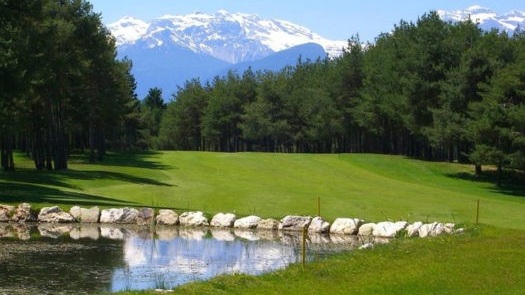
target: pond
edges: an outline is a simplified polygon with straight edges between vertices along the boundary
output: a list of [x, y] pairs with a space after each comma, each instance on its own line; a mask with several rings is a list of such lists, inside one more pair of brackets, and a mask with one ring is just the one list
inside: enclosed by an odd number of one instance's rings
[[[285, 267], [302, 261], [302, 234], [297, 232], [257, 231], [230, 229], [172, 227], [126, 227], [95, 225], [28, 224], [0, 224], [0, 294], [84, 294], [161, 288], [166, 289], [192, 281], [208, 279], [221, 274], [243, 273], [256, 275]], [[351, 236], [335, 236], [308, 234], [307, 241], [306, 262], [321, 259], [331, 253], [355, 249], [366, 243], [387, 241]]]

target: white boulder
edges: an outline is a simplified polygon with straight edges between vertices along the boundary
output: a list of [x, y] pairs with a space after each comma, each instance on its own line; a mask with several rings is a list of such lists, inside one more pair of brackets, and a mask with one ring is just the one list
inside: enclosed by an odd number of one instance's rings
[[135, 224], [137, 219], [138, 212], [135, 208], [125, 208], [121, 208], [105, 209], [101, 211], [100, 223], [110, 223], [131, 224]]
[[13, 216], [11, 218], [12, 221], [21, 223], [28, 222], [32, 222], [37, 220], [37, 217], [32, 208], [30, 204], [26, 203], [22, 203], [17, 206], [17, 207], [14, 212]]
[[420, 221], [418, 221], [408, 225], [406, 228], [406, 232], [408, 237], [414, 237], [418, 235], [419, 235], [419, 228], [424, 224]]
[[46, 207], [42, 208], [37, 218], [38, 222], [47, 223], [69, 223], [74, 222], [76, 221], [72, 215], [68, 213], [63, 211], [57, 206], [52, 206], [54, 207]]
[[358, 234], [360, 236], [372, 236], [374, 228], [377, 225], [374, 223], [365, 223], [359, 227]]
[[6, 222], [10, 221], [11, 217], [14, 214], [15, 208], [14, 206], [6, 205], [0, 205], [0, 222]]
[[453, 223], [447, 223], [445, 224], [444, 225], [444, 229], [445, 233], [449, 234], [453, 234], [455, 230], [455, 224]]
[[178, 225], [179, 223], [179, 216], [175, 211], [167, 209], [160, 209], [156, 217], [156, 224], [159, 225]]
[[372, 249], [374, 248], [374, 245], [371, 243], [366, 243], [364, 244], [357, 249], [361, 250]]
[[235, 214], [229, 213], [219, 213], [215, 215], [214, 215], [211, 220], [210, 225], [216, 227], [224, 227], [229, 228], [233, 226], [235, 221], [236, 221], [236, 217]]
[[100, 211], [99, 207], [83, 208], [82, 208], [78, 206], [72, 206], [69, 213], [79, 222], [86, 223], [96, 223], [99, 221], [100, 215]]
[[354, 235], [358, 233], [358, 230], [362, 223], [363, 225], [363, 220], [356, 218], [337, 218], [332, 224], [330, 228], [330, 233], [339, 234], [343, 234]]
[[325, 233], [329, 231], [330, 229], [330, 223], [326, 221], [321, 217], [314, 217], [311, 222], [308, 228], [308, 231], [314, 233]]
[[405, 221], [394, 222], [384, 221], [386, 222], [381, 222], [377, 223], [373, 230], [373, 236], [378, 237], [394, 238], [400, 231], [405, 229], [407, 227], [408, 223]]
[[301, 231], [305, 228], [308, 228], [312, 220], [312, 217], [308, 216], [298, 216], [288, 215], [281, 219], [281, 223], [279, 225], [279, 230]]
[[155, 221], [155, 213], [154, 209], [150, 208], [141, 208], [138, 212], [136, 219], [137, 226], [138, 225], [153, 225]]
[[251, 215], [253, 216], [249, 216], [245, 217], [235, 220], [234, 225], [235, 229], [236, 228], [253, 229], [258, 227], [260, 222], [261, 222], [261, 218], [257, 216]]
[[421, 238], [430, 237], [428, 236], [433, 237], [441, 235], [444, 231], [445, 227], [443, 223], [433, 222], [434, 223], [424, 224], [419, 228], [418, 233]]
[[277, 230], [279, 227], [280, 223], [279, 221], [275, 219], [270, 218], [268, 219], [261, 219], [258, 223], [257, 227], [258, 229]]
[[208, 220], [201, 211], [197, 211], [195, 212], [186, 212], [182, 213], [179, 217], [179, 221], [180, 225], [187, 226], [207, 226], [209, 225]]

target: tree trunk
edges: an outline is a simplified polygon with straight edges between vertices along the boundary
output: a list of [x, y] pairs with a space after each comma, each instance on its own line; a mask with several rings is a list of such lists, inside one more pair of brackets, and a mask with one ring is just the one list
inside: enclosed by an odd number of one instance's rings
[[479, 177], [480, 175], [481, 177], [482, 172], [482, 168], [481, 164], [475, 164], [475, 175]]

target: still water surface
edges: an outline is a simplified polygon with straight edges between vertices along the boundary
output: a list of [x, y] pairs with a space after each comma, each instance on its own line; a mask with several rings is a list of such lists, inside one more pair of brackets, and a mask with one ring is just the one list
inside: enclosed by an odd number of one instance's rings
[[[302, 238], [300, 232], [252, 231], [228, 229], [171, 227], [123, 227], [92, 225], [34, 225], [0, 224], [0, 294], [88, 294], [98, 292], [109, 292], [160, 288], [167, 289], [192, 281], [208, 279], [221, 274], [232, 273], [260, 274], [285, 267], [290, 264], [302, 262], [301, 254]], [[354, 249], [370, 240], [347, 236], [308, 235], [306, 261], [314, 261], [334, 252]]]

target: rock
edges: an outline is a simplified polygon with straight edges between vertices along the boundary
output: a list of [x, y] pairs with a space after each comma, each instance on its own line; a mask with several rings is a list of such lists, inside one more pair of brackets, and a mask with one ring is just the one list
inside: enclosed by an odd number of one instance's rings
[[268, 219], [261, 219], [258, 224], [257, 227], [258, 229], [277, 230], [279, 227], [280, 223], [279, 221], [275, 219], [270, 218]]
[[309, 226], [308, 229], [309, 232], [318, 233], [325, 233], [329, 231], [330, 229], [330, 224], [321, 217], [314, 217], [311, 221]]
[[437, 224], [434, 228], [431, 233], [431, 236], [435, 237], [440, 235], [444, 233], [445, 231], [445, 225], [442, 223], [437, 223]]
[[202, 212], [198, 211], [196, 212], [186, 212], [182, 213], [179, 217], [179, 221], [180, 225], [187, 226], [207, 226], [209, 225], [208, 220], [204, 215]]
[[308, 216], [296, 216], [288, 215], [281, 219], [281, 223], [279, 225], [279, 230], [303, 231], [303, 228], [308, 228], [312, 220], [312, 217]]
[[362, 223], [363, 225], [363, 221], [357, 218], [337, 218], [332, 224], [330, 228], [330, 233], [339, 234], [345, 234], [354, 235], [358, 233], [358, 230]]
[[71, 207], [69, 212], [72, 217], [77, 221], [80, 222], [81, 216], [81, 207], [79, 206], [74, 206], [72, 207]]
[[35, 213], [32, 209], [30, 204], [26, 203], [21, 203], [23, 204], [19, 204], [14, 213], [11, 219], [12, 221], [21, 223], [26, 222], [33, 222], [37, 220], [36, 214]]
[[99, 207], [92, 207], [88, 209], [79, 207], [80, 206], [75, 206], [71, 208], [69, 213], [79, 222], [86, 223], [98, 223], [99, 221], [100, 215], [100, 211]]
[[408, 223], [405, 221], [394, 222], [390, 222], [386, 221], [387, 222], [381, 222], [377, 223], [373, 230], [373, 236], [378, 237], [394, 238], [400, 231], [405, 229]]
[[420, 237], [422, 238], [429, 237], [429, 236], [434, 237], [439, 235], [443, 233], [445, 227], [442, 223], [434, 222], [429, 224], [424, 224], [419, 228], [418, 232]]
[[218, 227], [224, 227], [228, 228], [233, 227], [235, 220], [236, 222], [236, 217], [234, 214], [230, 213], [225, 213], [227, 214], [221, 213], [219, 213], [214, 216], [213, 217], [210, 223], [211, 226]]
[[156, 217], [156, 221], [157, 225], [178, 225], [179, 223], [179, 215], [175, 212], [172, 210], [165, 209], [161, 209]]
[[[262, 219], [260, 217], [251, 215], [253, 216], [249, 216], [238, 219], [234, 222], [234, 226], [235, 228], [239, 228], [250, 229], [257, 228]], [[278, 227], [278, 223], [277, 221], [277, 225]]]
[[454, 223], [447, 223], [444, 225], [444, 229], [445, 233], [449, 234], [453, 234], [454, 233], [455, 225]]
[[58, 206], [55, 206], [51, 207], [43, 207], [38, 215], [38, 222], [45, 223], [69, 223], [74, 222], [76, 221], [74, 217], [70, 214], [61, 210]]
[[373, 249], [374, 247], [375, 246], [371, 243], [366, 243], [364, 244], [357, 249], [361, 250], [368, 249]]
[[150, 208], [141, 208], [138, 212], [138, 214], [136, 218], [136, 221], [138, 225], [153, 225], [155, 222], [155, 214], [154, 209]]
[[129, 208], [121, 208], [105, 209], [101, 211], [100, 219], [100, 223], [110, 223], [131, 224], [135, 224], [137, 219], [138, 212], [135, 208]]
[[358, 232], [357, 234], [360, 236], [372, 236], [374, 228], [377, 225], [374, 223], [365, 223], [359, 227]]
[[6, 205], [0, 205], [0, 222], [7, 222], [11, 220], [11, 218], [14, 214], [15, 208], [14, 206]]
[[415, 236], [419, 235], [419, 228], [424, 224], [420, 221], [418, 221], [408, 225], [406, 228], [407, 236], [410, 237], [415, 237]]

